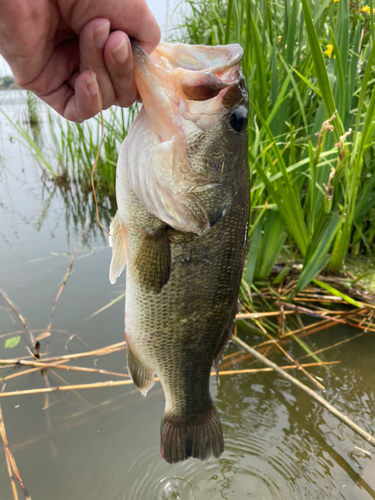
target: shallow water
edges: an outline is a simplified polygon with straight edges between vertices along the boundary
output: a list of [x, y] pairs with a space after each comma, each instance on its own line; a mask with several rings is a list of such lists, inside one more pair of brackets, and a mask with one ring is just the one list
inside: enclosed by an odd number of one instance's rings
[[[262, 500], [336, 499], [355, 500], [375, 499], [375, 463], [373, 450], [350, 430], [296, 388], [273, 373], [222, 376], [220, 385], [212, 378], [212, 393], [222, 421], [226, 448], [222, 457], [204, 463], [194, 460], [172, 466], [165, 463], [159, 456], [159, 426], [164, 404], [162, 389], [158, 383], [144, 399], [132, 385], [49, 394], [49, 400], [42, 394], [4, 398], [0, 400], [8, 439], [23, 480], [33, 500], [139, 500], [247, 499]], [[10, 128], [0, 117], [0, 283], [0, 287], [17, 305], [36, 336], [46, 329], [56, 295], [67, 269], [82, 225], [75, 226], [70, 207], [61, 191], [53, 189], [50, 183], [43, 185], [39, 168], [29, 154], [16, 142], [9, 142]], [[113, 287], [109, 284], [108, 271], [111, 254], [106, 241], [98, 231], [87, 235], [86, 242], [79, 245], [72, 273], [57, 305], [50, 339], [41, 341], [43, 351], [48, 350], [54, 356], [95, 349], [123, 341], [124, 299], [88, 320], [91, 315], [124, 292], [124, 276]], [[311, 373], [323, 378], [326, 399], [371, 433], [375, 433], [375, 404], [374, 335], [368, 333], [321, 355], [323, 360], [341, 360], [341, 364], [328, 369], [320, 367], [310, 369]], [[353, 337], [359, 331], [340, 326], [304, 338], [315, 350]], [[126, 373], [124, 352], [118, 352], [107, 356], [83, 358], [75, 365]], [[45, 387], [45, 381], [39, 372], [8, 380], [5, 391], [11, 391]], [[6, 306], [0, 309], [0, 336], [23, 329], [19, 320]], [[90, 383], [114, 379], [105, 375], [55, 371], [70, 384]], [[3, 448], [0, 442], [0, 500], [12, 499]], [[20, 334], [0, 338], [0, 359], [27, 355], [24, 341], [11, 349], [5, 349], [5, 341]], [[24, 111], [19, 93], [12, 92], [0, 104], [6, 112]], [[305, 354], [296, 343], [287, 347], [292, 356], [297, 358]], [[244, 331], [240, 336], [252, 346], [259, 341], [254, 335]], [[49, 378], [51, 386], [61, 386], [65, 383], [50, 371]], [[271, 358], [280, 365], [290, 363], [276, 353]], [[248, 359], [230, 368], [254, 367]], [[19, 370], [0, 368], [1, 378]], [[302, 373], [292, 373], [308, 385]], [[227, 355], [237, 351], [232, 344]], [[370, 456], [355, 447], [370, 451]]]

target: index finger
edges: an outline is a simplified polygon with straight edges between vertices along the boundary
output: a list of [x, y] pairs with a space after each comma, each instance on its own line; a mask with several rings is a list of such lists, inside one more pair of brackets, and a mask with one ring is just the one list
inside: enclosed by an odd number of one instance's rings
[[[104, 17], [110, 20], [111, 31], [123, 31], [129, 36], [135, 38], [145, 51], [150, 54], [160, 41], [161, 32], [159, 27], [145, 0], [119, 0], [105, 3], [91, 0], [90, 8], [86, 7], [88, 2], [76, 2], [73, 13], [71, 2], [66, 2], [66, 0], [59, 0], [59, 5], [61, 14], [64, 20], [75, 32], [79, 34], [85, 25], [95, 18]], [[85, 9], [80, 10], [80, 5], [87, 4]]]

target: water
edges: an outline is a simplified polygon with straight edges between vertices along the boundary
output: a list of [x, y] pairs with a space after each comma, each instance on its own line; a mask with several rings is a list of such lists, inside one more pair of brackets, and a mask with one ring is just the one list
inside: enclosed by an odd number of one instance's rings
[[[223, 456], [203, 463], [193, 459], [173, 466], [166, 464], [159, 455], [159, 426], [164, 404], [162, 389], [158, 383], [145, 398], [131, 385], [50, 394], [48, 404], [44, 394], [4, 398], [0, 400], [8, 439], [22, 478], [33, 500], [173, 500], [236, 500], [282, 500], [321, 499], [362, 500], [375, 499], [375, 456], [370, 446], [299, 390], [272, 373], [221, 376], [220, 387], [212, 377], [211, 390], [222, 421], [226, 448]], [[42, 182], [40, 170], [31, 157], [18, 143], [9, 141], [10, 127], [0, 117], [0, 287], [17, 305], [37, 336], [46, 329], [56, 295], [70, 261], [72, 252], [81, 230], [81, 223], [74, 224], [71, 208], [62, 191]], [[105, 238], [89, 229], [85, 244], [79, 245], [72, 273], [57, 305], [50, 338], [40, 342], [54, 356], [95, 349], [123, 341], [124, 299], [90, 319], [91, 315], [124, 292], [124, 276], [113, 287], [109, 284], [108, 271], [111, 255]], [[342, 361], [330, 370], [320, 367], [309, 370], [323, 379], [327, 399], [370, 433], [375, 432], [375, 403], [374, 334], [366, 334], [321, 355], [322, 359]], [[125, 373], [125, 356], [122, 351], [110, 355], [79, 359], [76, 365]], [[360, 332], [341, 325], [304, 339], [318, 349], [354, 336]], [[45, 381], [39, 372], [8, 380], [5, 391], [11, 391], [45, 387]], [[104, 375], [55, 370], [70, 384], [92, 383], [113, 379]], [[23, 329], [16, 315], [5, 307], [0, 310], [0, 336]], [[0, 441], [0, 500], [10, 500], [12, 496], [3, 449]], [[5, 349], [5, 341], [20, 334], [0, 338], [0, 359], [27, 355], [23, 340], [13, 349]], [[8, 113], [25, 112], [19, 94], [12, 92], [0, 104]], [[298, 357], [304, 354], [297, 344], [287, 346], [291, 356]], [[241, 332], [241, 337], [252, 346], [259, 340], [247, 332]], [[65, 385], [61, 379], [49, 371], [50, 385], [55, 386]], [[230, 368], [245, 368], [254, 366], [246, 359]], [[290, 363], [276, 353], [271, 358], [281, 365]], [[1, 378], [18, 370], [0, 368]], [[233, 354], [237, 349], [232, 345], [226, 354]], [[292, 373], [308, 384], [301, 373]]]

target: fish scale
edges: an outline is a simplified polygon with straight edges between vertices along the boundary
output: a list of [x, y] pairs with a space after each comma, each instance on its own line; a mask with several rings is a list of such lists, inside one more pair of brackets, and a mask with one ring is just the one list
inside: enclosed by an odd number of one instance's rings
[[[247, 108], [247, 93], [236, 57], [238, 79], [229, 85], [218, 85], [216, 101], [208, 105], [220, 110], [211, 126], [203, 129], [191, 122], [186, 126], [189, 114], [184, 115], [182, 103], [173, 125], [178, 135], [185, 131], [184, 141], [176, 141], [185, 149], [167, 160], [171, 166], [171, 174], [181, 186], [158, 186], [157, 164], [163, 156], [152, 157], [149, 146], [162, 141], [145, 105], [122, 146], [118, 163], [116, 184], [118, 213], [111, 226], [113, 253], [110, 276], [112, 282], [121, 272], [126, 260], [126, 278], [125, 329], [129, 373], [144, 395], [152, 387], [155, 374], [159, 377], [165, 396], [165, 410], [161, 425], [161, 454], [170, 464], [191, 457], [203, 459], [220, 456], [224, 448], [220, 419], [209, 392], [210, 373], [213, 365], [218, 365], [230, 339], [237, 306], [237, 299], [244, 263], [249, 213], [249, 178], [247, 160], [247, 129], [231, 130], [229, 123], [235, 113], [241, 117]], [[133, 45], [136, 77], [148, 78], [143, 66], [149, 64], [148, 71], [154, 72], [153, 60], [148, 61], [138, 47]], [[137, 164], [137, 168], [147, 168], [150, 175], [146, 176], [134, 170], [134, 162], [139, 157], [152, 163]], [[169, 220], [176, 221], [176, 228], [162, 219], [167, 212]], [[160, 216], [156, 215], [159, 204], [163, 203]], [[170, 126], [162, 125], [163, 135]], [[195, 51], [189, 46], [184, 46], [185, 51]], [[193, 86], [189, 91], [189, 99], [194, 93]], [[146, 155], [141, 153], [145, 147], [149, 148]], [[185, 223], [188, 230], [179, 230]], [[163, 175], [168, 174], [164, 163]], [[170, 141], [176, 137], [172, 132]]]

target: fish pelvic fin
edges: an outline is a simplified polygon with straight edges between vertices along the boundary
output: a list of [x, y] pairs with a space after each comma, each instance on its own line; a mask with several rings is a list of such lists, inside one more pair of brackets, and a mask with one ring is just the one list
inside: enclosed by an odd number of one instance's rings
[[136, 355], [127, 341], [126, 344], [127, 361], [128, 365], [128, 371], [131, 378], [138, 389], [139, 389], [143, 396], [146, 396], [148, 391], [153, 387], [154, 383], [154, 372], [140, 361], [137, 355]]
[[224, 443], [220, 419], [216, 407], [212, 404], [212, 408], [207, 412], [198, 416], [181, 418], [170, 415], [164, 415], [161, 425], [161, 455], [164, 460], [171, 464], [186, 460], [190, 457], [196, 458], [202, 460], [206, 460], [212, 456], [219, 458], [224, 450]]
[[110, 283], [114, 284], [123, 271], [126, 264], [127, 257], [126, 246], [126, 230], [122, 223], [122, 222], [117, 211], [116, 214], [111, 223], [110, 228], [110, 232], [109, 243], [112, 248], [112, 257], [110, 265], [109, 276]]
[[143, 239], [135, 259], [133, 267], [134, 271], [138, 274], [138, 279], [147, 291], [152, 291], [156, 293], [160, 293], [161, 289], [169, 280], [171, 269], [171, 257], [170, 246], [167, 234], [167, 230], [163, 229], [155, 235], [146, 234]]

